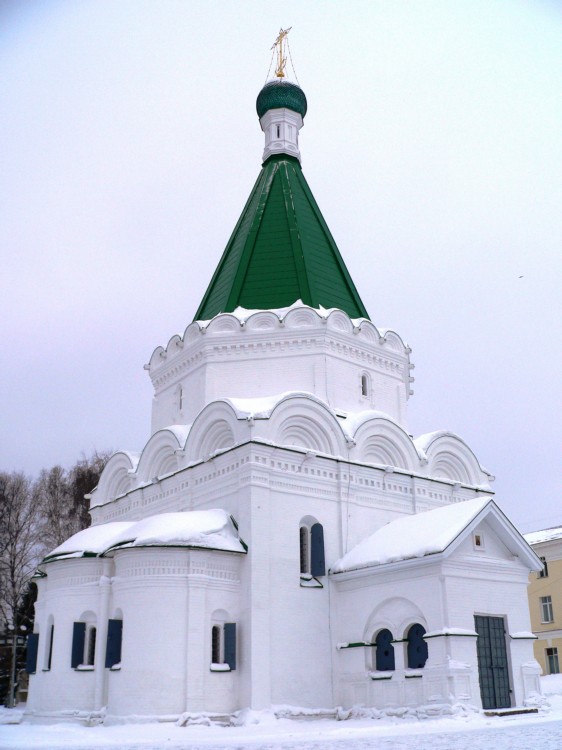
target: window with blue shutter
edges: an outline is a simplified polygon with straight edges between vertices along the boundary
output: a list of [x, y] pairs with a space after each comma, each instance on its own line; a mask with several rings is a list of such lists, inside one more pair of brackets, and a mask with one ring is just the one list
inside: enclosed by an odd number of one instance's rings
[[32, 674], [36, 673], [38, 650], [39, 633], [33, 633], [28, 636], [27, 641], [26, 661], [25, 670], [28, 674]]
[[228, 664], [230, 670], [236, 670], [236, 623], [224, 623], [224, 663]]
[[105, 667], [110, 668], [121, 662], [122, 630], [123, 621], [120, 619], [108, 619], [108, 627], [105, 662]]
[[424, 638], [426, 631], [424, 627], [417, 622], [409, 628], [407, 638], [407, 666], [411, 669], [418, 669], [424, 667], [428, 657], [428, 646]]
[[311, 575], [316, 577], [325, 575], [325, 562], [323, 528], [320, 523], [315, 523], [311, 528], [310, 532], [311, 542]]
[[71, 667], [75, 668], [82, 664], [83, 662], [85, 639], [86, 627], [86, 623], [82, 622], [73, 622], [73, 636], [71, 658]]
[[377, 635], [375, 640], [376, 648], [376, 671], [391, 671], [395, 669], [395, 665], [394, 648], [392, 644], [393, 638], [392, 633], [387, 629], [382, 629]]

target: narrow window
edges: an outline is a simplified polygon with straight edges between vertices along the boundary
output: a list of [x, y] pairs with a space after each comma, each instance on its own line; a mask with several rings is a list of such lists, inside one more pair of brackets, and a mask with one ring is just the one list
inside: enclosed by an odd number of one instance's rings
[[218, 664], [222, 663], [221, 652], [221, 628], [217, 625], [212, 626], [211, 649], [211, 660], [212, 664]]
[[300, 530], [300, 574], [307, 574], [310, 572], [309, 559], [309, 531], [307, 527], [301, 525]]
[[392, 644], [393, 638], [392, 633], [387, 629], [382, 629], [377, 635], [375, 640], [376, 648], [376, 671], [393, 671], [395, 667], [394, 648]]
[[409, 628], [407, 638], [407, 665], [409, 669], [417, 669], [424, 668], [428, 657], [428, 649], [427, 642], [423, 639], [426, 632], [424, 627], [417, 622]]
[[540, 597], [541, 614], [542, 622], [544, 623], [548, 623], [553, 621], [553, 610], [551, 596]]
[[278, 124], [276, 127], [276, 133], [278, 140], [280, 137], [280, 127]]
[[[211, 632], [211, 671], [234, 671], [236, 668], [236, 623], [224, 623], [224, 625], [213, 625]], [[222, 664], [225, 667], [221, 668]]]
[[538, 577], [540, 578], [544, 578], [548, 577], [548, 567], [547, 562], [545, 557], [540, 557], [540, 559], [543, 565], [543, 569], [538, 573]]
[[484, 545], [483, 538], [481, 533], [474, 533], [473, 540], [475, 549], [483, 549]]
[[86, 633], [86, 641], [84, 653], [84, 658], [83, 663], [87, 665], [94, 665], [95, 661], [96, 633], [96, 627], [93, 625], [88, 625]]
[[556, 647], [551, 648], [545, 648], [547, 666], [549, 674], [557, 674], [560, 672], [559, 665], [558, 651]]
[[180, 385], [178, 391], [178, 404], [180, 413], [183, 409], [183, 389], [182, 385]]
[[301, 525], [299, 531], [300, 557], [300, 571], [301, 575], [310, 575], [316, 578], [325, 575], [325, 558], [323, 528], [320, 523], [316, 522], [309, 527], [308, 525]]
[[37, 665], [38, 645], [39, 637], [39, 633], [33, 633], [28, 636], [27, 640], [26, 661], [25, 669], [28, 675], [36, 673]]
[[111, 668], [121, 663], [122, 635], [122, 631], [123, 621], [120, 619], [108, 619], [108, 625], [107, 642], [106, 646], [105, 667], [107, 668]]
[[361, 377], [361, 394], [364, 398], [369, 396], [369, 382], [368, 377], [366, 374], [362, 374]]
[[54, 624], [51, 624], [49, 634], [48, 646], [46, 654], [45, 669], [50, 671], [52, 663], [53, 648], [54, 636]]

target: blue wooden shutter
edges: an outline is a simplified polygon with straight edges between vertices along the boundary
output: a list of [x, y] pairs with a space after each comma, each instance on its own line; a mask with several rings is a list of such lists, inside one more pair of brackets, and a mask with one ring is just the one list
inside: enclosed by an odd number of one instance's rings
[[26, 664], [25, 669], [28, 674], [32, 674], [36, 673], [38, 648], [39, 634], [37, 633], [33, 633], [28, 636], [27, 641]]
[[109, 668], [121, 662], [122, 630], [122, 620], [118, 619], [108, 619], [108, 627], [105, 662], [105, 667]]
[[311, 528], [311, 575], [315, 577], [325, 575], [325, 564], [324, 545], [323, 528], [320, 523], [315, 523]]
[[85, 638], [86, 623], [82, 622], [73, 622], [73, 635], [71, 659], [71, 667], [75, 668], [83, 663]]
[[408, 668], [416, 669], [424, 667], [428, 657], [428, 646], [423, 637], [426, 632], [424, 627], [417, 622], [409, 628], [407, 640], [408, 641], [407, 650], [407, 664]]
[[224, 628], [224, 663], [228, 664], [231, 670], [236, 670], [236, 623], [225, 623]]
[[387, 629], [383, 629], [378, 634], [375, 640], [376, 646], [376, 671], [391, 671], [395, 669], [394, 648], [392, 644], [393, 637], [391, 632]]

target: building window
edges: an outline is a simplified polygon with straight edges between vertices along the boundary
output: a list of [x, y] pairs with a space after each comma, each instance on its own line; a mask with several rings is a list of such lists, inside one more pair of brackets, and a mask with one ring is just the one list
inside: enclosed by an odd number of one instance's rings
[[53, 652], [54, 632], [54, 624], [52, 621], [49, 627], [48, 625], [47, 634], [48, 632], [45, 654], [44, 665], [43, 669], [47, 671], [51, 669]]
[[279, 140], [280, 137], [280, 127], [278, 124], [276, 127], [276, 135]]
[[96, 636], [96, 627], [93, 625], [87, 625], [86, 630], [86, 635], [84, 653], [84, 665], [94, 665], [95, 656]]
[[178, 390], [178, 407], [180, 412], [182, 412], [184, 403], [184, 398], [183, 387], [180, 383]]
[[236, 669], [236, 623], [224, 623], [222, 626], [213, 624], [211, 632], [211, 671], [232, 671]]
[[302, 523], [299, 530], [300, 560], [300, 571], [301, 575], [309, 575], [313, 577], [325, 576], [325, 561], [323, 527], [319, 522], [314, 522], [310, 525]]
[[76, 668], [80, 666], [93, 666], [95, 662], [96, 632], [96, 627], [94, 623], [80, 621], [73, 624], [73, 635], [71, 657], [71, 667]]
[[123, 623], [122, 619], [108, 619], [108, 628], [106, 648], [105, 663], [105, 668], [114, 668], [121, 663], [122, 637], [122, 633]]
[[425, 666], [428, 656], [428, 646], [424, 638], [426, 631], [424, 627], [419, 623], [415, 623], [409, 628], [407, 636], [407, 665], [409, 669], [419, 669]]
[[395, 668], [394, 648], [392, 644], [393, 638], [392, 633], [387, 629], [382, 629], [377, 635], [375, 640], [376, 650], [375, 665], [377, 671], [393, 671]]
[[540, 597], [541, 615], [541, 621], [544, 623], [549, 623], [554, 620], [552, 603], [551, 596]]
[[558, 652], [556, 647], [551, 648], [545, 648], [547, 669], [549, 674], [557, 674], [560, 672], [559, 665]]
[[370, 387], [369, 376], [365, 373], [361, 375], [361, 393], [362, 397], [370, 397]]
[[548, 567], [547, 562], [545, 557], [540, 557], [540, 559], [543, 565], [543, 569], [538, 573], [538, 577], [540, 578], [544, 578], [548, 577]]
[[473, 535], [473, 544], [475, 549], [482, 550], [484, 549], [484, 538], [481, 532], [475, 532]]

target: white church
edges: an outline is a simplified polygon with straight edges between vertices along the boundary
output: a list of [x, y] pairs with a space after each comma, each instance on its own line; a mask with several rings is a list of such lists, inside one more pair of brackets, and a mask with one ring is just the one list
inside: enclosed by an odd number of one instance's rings
[[491, 477], [462, 438], [444, 429], [412, 438], [407, 427], [407, 402], [412, 393], [410, 349], [396, 332], [377, 328], [370, 319], [300, 167], [299, 136], [308, 105], [302, 89], [280, 76], [266, 84], [257, 97], [257, 114], [266, 139], [261, 171], [192, 323], [154, 351], [146, 368], [154, 388], [151, 435], [141, 452], [119, 451], [112, 456], [90, 498], [92, 526], [67, 540], [44, 559], [38, 572], [35, 630], [28, 643], [29, 698], [26, 719], [39, 721], [93, 717], [115, 722], [135, 718], [175, 720], [187, 713], [227, 718], [240, 709], [294, 706], [296, 714], [319, 708], [426, 709], [435, 715], [462, 706], [497, 710], [530, 705], [540, 691], [526, 593], [529, 572], [542, 569], [539, 559], [492, 499]]

